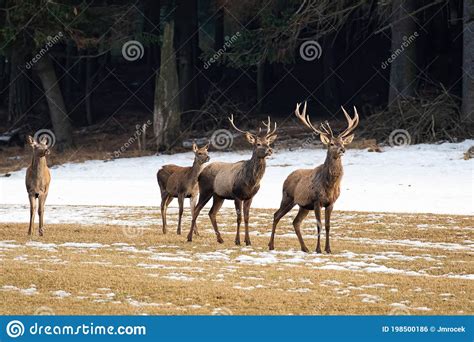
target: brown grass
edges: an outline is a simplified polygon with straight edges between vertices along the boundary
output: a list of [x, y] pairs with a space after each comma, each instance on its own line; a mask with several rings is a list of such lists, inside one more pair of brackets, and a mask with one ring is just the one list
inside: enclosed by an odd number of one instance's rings
[[[269, 254], [266, 247], [272, 210], [252, 210], [252, 247], [234, 246], [234, 215], [232, 210], [223, 209], [219, 218], [225, 241], [223, 245], [217, 244], [206, 216], [200, 218], [201, 235], [192, 243], [186, 243], [185, 236], [178, 236], [171, 232], [164, 236], [158, 226], [64, 225], [49, 225], [43, 238], [26, 236], [27, 224], [0, 224], [0, 255], [1, 261], [0, 288], [0, 314], [28, 314], [51, 311], [58, 314], [343, 314], [473, 314], [473, 280], [465, 276], [474, 273], [472, 216], [411, 215], [335, 212], [332, 233], [332, 255], [303, 254], [291, 229], [291, 214], [280, 223], [276, 244], [277, 251]], [[315, 247], [313, 220], [307, 219], [304, 226], [308, 246]], [[67, 242], [96, 243], [104, 245], [98, 248], [75, 248], [60, 245]], [[134, 223], [139, 221], [140, 212], [134, 211], [133, 215], [122, 214], [122, 218]], [[70, 293], [69, 297], [59, 298], [52, 293], [58, 289]], [[400, 273], [382, 273], [381, 266], [396, 271]], [[35, 287], [37, 293], [29, 295], [23, 290]], [[258, 264], [247, 263], [252, 260], [273, 262]], [[141, 216], [149, 213], [152, 208], [143, 208]], [[169, 220], [173, 226], [177, 216], [172, 214]], [[185, 233], [189, 224], [189, 217], [185, 217]]]

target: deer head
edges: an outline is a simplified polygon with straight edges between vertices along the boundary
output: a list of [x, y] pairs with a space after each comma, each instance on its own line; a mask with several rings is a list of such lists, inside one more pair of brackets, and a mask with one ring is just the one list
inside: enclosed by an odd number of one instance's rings
[[299, 109], [301, 104], [296, 104], [295, 114], [303, 124], [319, 135], [322, 143], [328, 148], [328, 153], [335, 159], [339, 158], [345, 153], [345, 145], [350, 144], [355, 136], [352, 133], [359, 123], [359, 116], [356, 108], [354, 106], [354, 118], [351, 118], [345, 109], [341, 105], [341, 108], [348, 122], [348, 127], [336, 137], [333, 133], [331, 127], [327, 121], [321, 124], [319, 128], [316, 128], [311, 122], [309, 117], [306, 113], [307, 105], [305, 101], [302, 114]]
[[45, 157], [45, 156], [50, 154], [49, 146], [48, 146], [46, 138], [41, 139], [40, 142], [36, 142], [33, 137], [29, 136], [27, 136], [27, 142], [33, 150], [33, 153], [35, 157]]
[[240, 130], [234, 123], [233, 115], [230, 116], [232, 117], [228, 118], [233, 128], [239, 132], [244, 134], [246, 139], [253, 147], [253, 153], [259, 158], [265, 158], [269, 156], [274, 152], [270, 145], [275, 141], [277, 137], [276, 132], [277, 125], [278, 124], [274, 123], [274, 128], [272, 129], [271, 121], [269, 116], [267, 122], [262, 122], [266, 128], [266, 132], [260, 136], [262, 130], [260, 127], [258, 134], [254, 134], [247, 131]]
[[196, 143], [194, 141], [192, 146], [194, 154], [195, 154], [195, 162], [196, 160], [198, 164], [201, 165], [209, 161], [210, 159], [209, 155], [208, 154], [209, 143], [202, 147], [198, 147]]

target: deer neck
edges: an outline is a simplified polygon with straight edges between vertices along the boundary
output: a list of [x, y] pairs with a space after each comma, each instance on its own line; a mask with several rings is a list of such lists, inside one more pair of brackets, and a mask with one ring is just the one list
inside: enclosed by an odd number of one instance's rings
[[243, 174], [246, 181], [247, 185], [252, 186], [258, 185], [264, 174], [266, 166], [265, 158], [258, 158], [254, 152], [251, 159], [246, 161], [243, 168]]
[[197, 182], [198, 178], [199, 175], [204, 165], [199, 163], [197, 160], [198, 159], [195, 159], [191, 169], [190, 175], [190, 179], [193, 183]]
[[339, 185], [341, 178], [342, 180], [343, 173], [342, 158], [340, 157], [335, 159], [328, 152], [321, 172], [322, 180], [323, 178], [327, 186], [328, 187], [334, 187]]
[[31, 177], [28, 182], [30, 184], [36, 187], [37, 185], [41, 183], [48, 170], [48, 166], [46, 162], [46, 157], [40, 157], [33, 155], [33, 158], [31, 158], [31, 167], [30, 165], [31, 173]]
[[47, 166], [46, 157], [44, 156], [40, 157], [33, 155], [31, 164], [31, 168], [33, 175], [37, 176], [42, 174], [48, 167]]

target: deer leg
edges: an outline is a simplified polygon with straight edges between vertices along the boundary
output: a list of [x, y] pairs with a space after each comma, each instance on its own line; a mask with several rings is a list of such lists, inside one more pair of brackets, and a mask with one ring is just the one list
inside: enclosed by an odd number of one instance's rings
[[245, 242], [247, 246], [251, 245], [250, 237], [249, 232], [249, 212], [252, 201], [252, 199], [250, 199], [245, 201], [244, 202], [243, 206], [244, 214], [245, 234]]
[[161, 207], [161, 211], [163, 227], [163, 234], [166, 234], [167, 230], [166, 229], [167, 222], [166, 219], [167, 210], [168, 206], [172, 200], [174, 198], [168, 193], [162, 197]]
[[288, 196], [285, 196], [282, 200], [280, 207], [274, 214], [273, 224], [272, 229], [271, 237], [268, 246], [269, 246], [269, 250], [274, 250], [274, 240], [277, 226], [282, 217], [284, 217], [295, 205], [296, 204], [292, 201], [294, 200]]
[[178, 197], [179, 210], [178, 223], [177, 234], [180, 235], [181, 235], [181, 227], [182, 217], [184, 209], [184, 194], [179, 194]]
[[317, 244], [316, 251], [317, 253], [321, 253], [320, 238], [321, 231], [322, 227], [321, 218], [321, 210], [319, 204], [320, 203], [316, 203], [314, 207], [315, 217], [316, 215], [317, 231]]
[[293, 222], [293, 225], [301, 247], [301, 250], [306, 253], [310, 251], [308, 249], [305, 245], [300, 229], [301, 224], [304, 219], [307, 215], [309, 211], [310, 210], [308, 210], [301, 207], [300, 208]]
[[237, 198], [234, 202], [237, 216], [237, 227], [235, 241], [235, 245], [240, 245], [240, 228], [242, 217], [242, 201], [238, 199]]
[[38, 206], [39, 226], [39, 236], [43, 236], [44, 232], [43, 226], [44, 226], [43, 222], [44, 216], [44, 209], [46, 197], [47, 196], [43, 194], [38, 197]]
[[326, 235], [325, 252], [330, 253], [331, 253], [330, 244], [330, 240], [329, 236], [330, 232], [330, 217], [333, 209], [333, 205], [329, 205], [331, 206], [326, 207], [325, 212], [325, 229]]
[[28, 235], [32, 235], [32, 231], [34, 223], [35, 214], [36, 208], [36, 200], [35, 196], [29, 196], [30, 208], [30, 221], [29, 226]]
[[[190, 204], [191, 214], [194, 215], [194, 211], [196, 206], [197, 196], [195, 195], [190, 197]], [[194, 229], [194, 233], [195, 235], [199, 235], [198, 230], [197, 223], [195, 223]]]
[[215, 232], [217, 239], [218, 243], [223, 243], [224, 241], [222, 238], [218, 229], [216, 218], [218, 212], [222, 206], [224, 200], [223, 198], [216, 195], [214, 195], [213, 200], [213, 204], [209, 212], [209, 216]]
[[200, 194], [198, 203], [194, 209], [194, 211], [192, 217], [192, 222], [190, 232], [189, 232], [187, 237], [187, 241], [190, 242], [192, 241], [193, 231], [195, 230], [197, 217], [198, 217], [200, 212], [202, 209], [210, 199], [212, 196], [212, 192], [210, 193]]

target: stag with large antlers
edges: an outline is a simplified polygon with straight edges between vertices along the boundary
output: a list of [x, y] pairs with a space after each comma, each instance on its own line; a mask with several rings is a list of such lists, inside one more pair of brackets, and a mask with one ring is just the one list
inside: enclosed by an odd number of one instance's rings
[[307, 105], [306, 101], [302, 113], [300, 113], [300, 103], [296, 107], [295, 114], [301, 122], [315, 133], [319, 135], [322, 142], [327, 148], [327, 153], [325, 162], [314, 169], [299, 169], [291, 173], [286, 179], [283, 185], [283, 195], [280, 207], [274, 214], [271, 238], [269, 244], [269, 249], [273, 251], [276, 227], [281, 218], [289, 212], [295, 205], [299, 205], [299, 210], [293, 222], [294, 229], [299, 241], [302, 251], [307, 252], [309, 251], [304, 242], [300, 229], [301, 224], [310, 210], [314, 210], [317, 224], [317, 243], [316, 252], [321, 254], [320, 236], [322, 227], [321, 218], [321, 207], [325, 207], [325, 225], [326, 237], [325, 252], [331, 253], [329, 234], [330, 230], [330, 219], [334, 204], [340, 195], [340, 184], [343, 173], [341, 158], [345, 151], [345, 145], [351, 143], [354, 137], [352, 133], [359, 123], [359, 116], [354, 106], [355, 115], [352, 119], [345, 109], [341, 107], [349, 126], [335, 138], [331, 128], [326, 121], [317, 128], [312, 124], [306, 112]]
[[27, 142], [32, 149], [32, 160], [30, 166], [27, 168], [25, 181], [30, 204], [30, 219], [28, 235], [31, 235], [34, 223], [36, 206], [38, 201], [39, 229], [39, 235], [43, 237], [44, 231], [44, 214], [45, 202], [48, 194], [51, 177], [49, 169], [47, 165], [46, 156], [50, 154], [49, 146], [47, 144], [46, 140], [42, 140], [38, 143], [33, 137], [29, 136], [27, 138]]
[[234, 200], [235, 207], [237, 215], [237, 230], [235, 240], [235, 245], [240, 245], [240, 228], [242, 217], [242, 206], [243, 210], [245, 229], [245, 242], [247, 246], [251, 244], [249, 232], [249, 211], [253, 198], [260, 188], [260, 182], [264, 174], [266, 166], [266, 158], [271, 155], [273, 151], [270, 145], [276, 140], [276, 122], [273, 129], [269, 116], [267, 122], [264, 124], [267, 129], [263, 136], [260, 129], [258, 134], [253, 134], [248, 131], [244, 131], [236, 127], [232, 115], [229, 120], [233, 128], [244, 135], [246, 139], [253, 147], [253, 151], [251, 159], [234, 163], [216, 162], [209, 165], [202, 171], [199, 177], [199, 200], [194, 212], [190, 231], [188, 235], [188, 241], [192, 241], [193, 233], [198, 215], [207, 202], [213, 197], [213, 204], [209, 212], [209, 216], [219, 244], [224, 242], [219, 232], [216, 220], [217, 214], [225, 199]]

